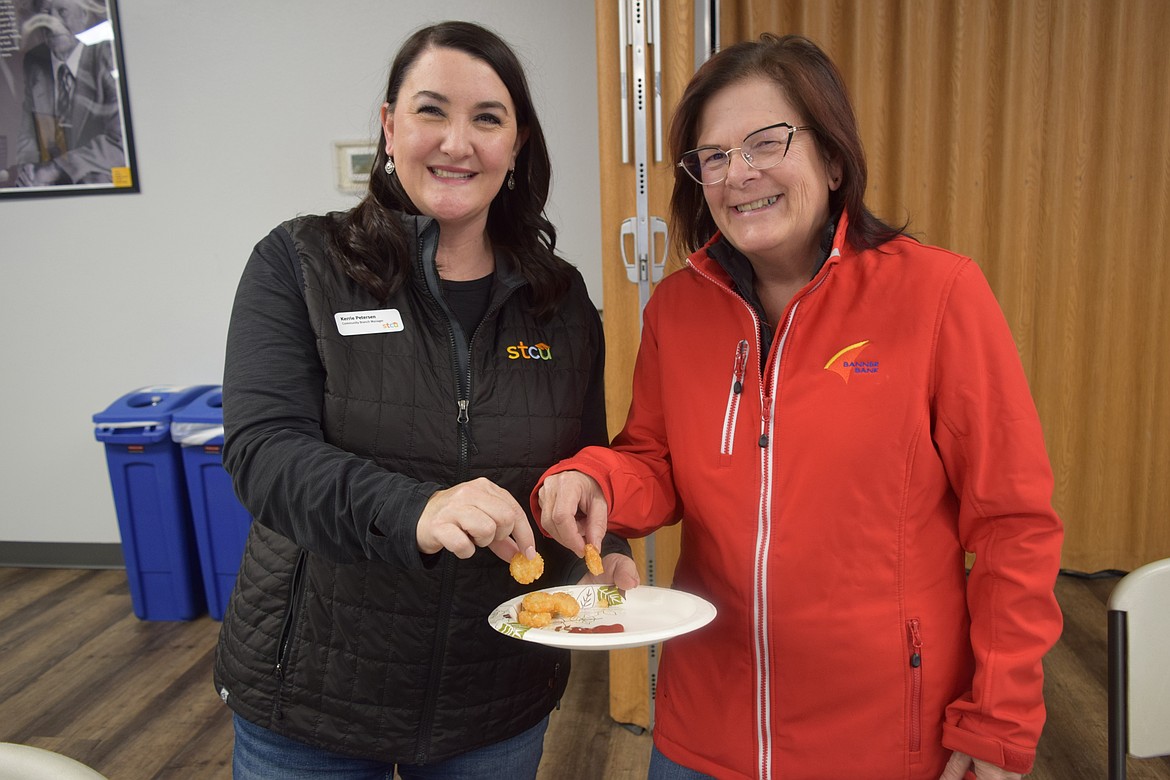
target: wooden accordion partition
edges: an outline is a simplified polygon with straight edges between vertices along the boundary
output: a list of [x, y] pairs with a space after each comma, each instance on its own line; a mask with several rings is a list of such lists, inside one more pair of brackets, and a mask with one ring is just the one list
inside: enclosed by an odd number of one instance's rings
[[[627, 255], [632, 255], [632, 242], [621, 234], [621, 223], [636, 216], [636, 194], [639, 186], [646, 187], [650, 214], [665, 220], [673, 178], [672, 163], [664, 150], [661, 162], [654, 161], [652, 141], [648, 163], [641, 174], [635, 167], [631, 151], [633, 127], [629, 127], [624, 146], [630, 162], [623, 163], [623, 131], [619, 118], [624, 110], [629, 113], [631, 100], [623, 99], [620, 52], [630, 61], [640, 53], [620, 45], [619, 12], [622, 0], [596, 0], [599, 100], [599, 154], [601, 178], [604, 326], [607, 345], [606, 384], [607, 408], [611, 437], [621, 429], [629, 409], [632, 377], [640, 333], [641, 303], [638, 285], [629, 281], [621, 247], [625, 241]], [[666, 109], [677, 102], [694, 69], [693, 32], [693, 0], [660, 0], [661, 105]], [[615, 721], [645, 728], [651, 723], [650, 686], [651, 654], [657, 647], [610, 651], [610, 714]], [[655, 533], [654, 584], [668, 587], [678, 553], [678, 529], [669, 527]], [[647, 106], [648, 122], [660, 121], [664, 146], [669, 112], [655, 118], [653, 101]], [[632, 540], [634, 554], [646, 579], [645, 546], [641, 540]], [[678, 269], [679, 258], [667, 258], [665, 272]], [[626, 68], [626, 95], [631, 95], [633, 76]], [[652, 72], [648, 51], [641, 51], [648, 70]], [[655, 246], [659, 257], [665, 252], [662, 240]]]
[[[1056, 480], [1053, 503], [1067, 525], [1063, 567], [1077, 571], [1128, 570], [1170, 554], [1170, 362], [1163, 354], [1170, 341], [1170, 58], [1165, 52], [1170, 2], [1153, 0], [722, 0], [718, 19], [722, 45], [768, 32], [806, 34], [826, 50], [843, 71], [858, 117], [871, 172], [867, 200], [874, 212], [897, 224], [910, 219], [909, 230], [920, 239], [973, 257], [987, 276], [1010, 322], [1042, 421]], [[605, 316], [608, 347], [607, 389], [612, 432], [624, 422], [639, 331], [637, 288], [626, 280], [616, 225], [631, 214], [633, 172], [619, 160], [618, 12], [615, 0], [597, 0]], [[663, 101], [666, 122], [694, 67], [694, 3], [661, 0]], [[647, 653], [622, 650], [611, 654], [611, 715], [619, 722], [649, 725]], [[665, 217], [672, 172], [668, 159], [649, 170], [652, 213]], [[678, 537], [673, 530], [656, 535], [658, 584], [665, 584]], [[680, 258], [671, 257], [666, 272], [679, 268]]]

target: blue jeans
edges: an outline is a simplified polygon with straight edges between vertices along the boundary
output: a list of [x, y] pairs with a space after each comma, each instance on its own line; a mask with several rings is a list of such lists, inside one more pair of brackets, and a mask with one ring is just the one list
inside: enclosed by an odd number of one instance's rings
[[233, 780], [316, 780], [323, 777], [332, 780], [393, 780], [396, 769], [402, 780], [514, 780], [518, 778], [535, 778], [543, 750], [543, 739], [548, 723], [548, 717], [527, 731], [509, 739], [436, 763], [427, 765], [395, 764], [351, 757], [312, 747], [269, 731], [234, 715], [235, 739], [233, 754]]
[[648, 771], [647, 780], [714, 780], [713, 777], [685, 767], [674, 762], [659, 751], [657, 747], [653, 747]]

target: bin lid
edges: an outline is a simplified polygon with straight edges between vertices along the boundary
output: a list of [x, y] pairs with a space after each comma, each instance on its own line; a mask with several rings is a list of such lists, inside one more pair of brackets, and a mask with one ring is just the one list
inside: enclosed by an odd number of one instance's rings
[[222, 445], [223, 439], [222, 387], [217, 384], [199, 395], [174, 414], [171, 429], [171, 436], [173, 441], [183, 446]]
[[207, 391], [218, 386], [214, 385], [192, 385], [188, 386], [155, 385], [140, 388], [124, 395], [104, 410], [93, 415], [93, 423], [103, 427], [126, 426], [133, 424], [166, 424], [170, 422], [174, 413]]
[[187, 403], [180, 409], [176, 410], [172, 418], [175, 423], [200, 423], [222, 425], [223, 420], [222, 401], [222, 386], [216, 385], [210, 387]]
[[93, 415], [95, 439], [102, 442], [135, 445], [155, 444], [170, 437], [169, 431], [173, 414], [195, 398], [215, 386], [209, 385], [176, 386], [156, 385], [142, 388], [126, 394], [113, 403], [105, 410]]

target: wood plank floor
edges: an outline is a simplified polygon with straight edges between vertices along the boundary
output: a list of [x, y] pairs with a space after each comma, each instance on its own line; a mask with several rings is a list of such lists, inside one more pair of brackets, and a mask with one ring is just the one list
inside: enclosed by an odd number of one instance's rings
[[[15, 742], [53, 750], [87, 763], [113, 780], [194, 779], [220, 780], [230, 778], [231, 727], [229, 715], [210, 683], [210, 665], [219, 623], [205, 617], [189, 622], [142, 622], [133, 617], [124, 571], [0, 568], [0, 742]], [[1090, 578], [1061, 575], [1056, 590], [1067, 620], [1063, 637], [1046, 661], [1049, 717], [1033, 780], [1101, 780], [1106, 777], [1106, 600], [1116, 577]], [[623, 780], [645, 777], [650, 738], [613, 722], [608, 716], [608, 663], [604, 653], [576, 653], [571, 684], [560, 709], [553, 713], [540, 780]], [[1170, 761], [1165, 759], [1129, 760], [1131, 780], [1170, 780]]]

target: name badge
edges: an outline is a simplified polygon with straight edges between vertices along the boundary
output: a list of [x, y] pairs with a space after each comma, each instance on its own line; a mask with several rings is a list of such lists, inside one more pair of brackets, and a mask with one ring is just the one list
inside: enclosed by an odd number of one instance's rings
[[398, 332], [404, 329], [402, 319], [397, 309], [376, 310], [335, 313], [335, 320], [339, 333], [344, 336], [391, 332]]

